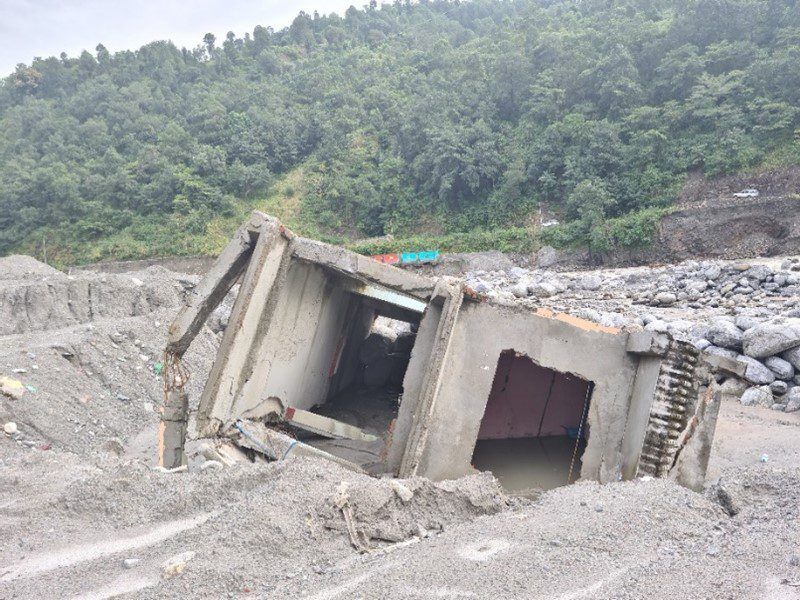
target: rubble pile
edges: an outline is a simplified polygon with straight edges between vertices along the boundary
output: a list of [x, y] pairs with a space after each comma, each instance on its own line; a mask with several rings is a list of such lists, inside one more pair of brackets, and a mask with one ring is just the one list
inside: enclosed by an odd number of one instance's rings
[[575, 315], [605, 326], [635, 328], [669, 333], [677, 338], [689, 340], [702, 350], [738, 361], [746, 366], [744, 378], [728, 380], [725, 390], [746, 405], [755, 404], [786, 412], [800, 411], [800, 258], [792, 257], [780, 261], [776, 268], [760, 262], [688, 261], [680, 264], [654, 268], [615, 269], [577, 273], [563, 273], [514, 267], [501, 271], [478, 271], [466, 273], [467, 285], [477, 292], [500, 301], [525, 303], [534, 308], [542, 306]]

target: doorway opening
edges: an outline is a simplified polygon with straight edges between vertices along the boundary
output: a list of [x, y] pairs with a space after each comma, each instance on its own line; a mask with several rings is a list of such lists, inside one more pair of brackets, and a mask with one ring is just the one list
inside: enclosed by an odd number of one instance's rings
[[587, 418], [593, 383], [569, 373], [563, 373], [538, 365], [526, 356], [518, 354], [513, 350], [505, 350], [500, 355], [492, 386], [480, 427], [472, 459], [473, 466], [478, 469], [491, 471], [507, 490], [522, 495], [535, 495], [545, 490], [572, 483], [580, 476], [581, 458], [589, 435]]
[[311, 445], [357, 464], [373, 475], [385, 472], [387, 446], [399, 409], [405, 375], [416, 339], [416, 334], [425, 304], [386, 290], [376, 285], [352, 285], [346, 278], [335, 279], [336, 285], [344, 287], [347, 293], [346, 312], [342, 316], [338, 339], [332, 347], [326, 372], [328, 391], [323, 401], [309, 408], [311, 412], [357, 428], [372, 440], [346, 438], [305, 431], [293, 432], [298, 438]]

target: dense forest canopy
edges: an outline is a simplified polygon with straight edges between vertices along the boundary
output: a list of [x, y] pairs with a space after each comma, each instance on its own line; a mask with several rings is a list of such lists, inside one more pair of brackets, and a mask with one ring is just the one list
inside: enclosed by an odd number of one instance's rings
[[281, 32], [259, 26], [243, 38], [206, 35], [196, 49], [179, 49], [166, 41], [112, 54], [99, 44], [94, 54], [45, 58], [20, 66], [0, 84], [0, 253], [31, 248], [45, 240], [69, 259], [197, 250], [191, 239], [232, 223], [275, 191], [293, 208], [294, 224], [310, 234], [354, 237], [414, 233], [448, 234], [521, 225], [542, 206], [571, 223], [568, 233], [602, 249], [608, 219], [670, 205], [687, 173], [698, 170], [712, 176], [756, 166], [771, 152], [787, 148], [792, 161], [800, 159], [795, 137], [800, 115], [800, 7], [795, 0], [478, 0], [461, 2], [438, 0], [352, 7], [342, 16], [301, 13]]

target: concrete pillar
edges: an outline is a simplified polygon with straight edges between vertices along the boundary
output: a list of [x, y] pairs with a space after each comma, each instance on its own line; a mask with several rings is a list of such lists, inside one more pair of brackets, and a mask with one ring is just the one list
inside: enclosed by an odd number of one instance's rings
[[159, 448], [159, 465], [167, 469], [174, 469], [187, 463], [184, 448], [187, 428], [188, 412], [188, 392], [182, 388], [167, 391], [164, 405], [161, 412], [161, 422], [159, 428], [158, 442]]

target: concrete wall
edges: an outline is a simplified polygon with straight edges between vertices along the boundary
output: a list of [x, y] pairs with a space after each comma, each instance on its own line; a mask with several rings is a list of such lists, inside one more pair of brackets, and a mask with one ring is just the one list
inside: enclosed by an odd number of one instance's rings
[[398, 474], [406, 447], [407, 439], [413, 423], [415, 414], [418, 410], [418, 404], [426, 374], [430, 367], [430, 360], [439, 323], [442, 316], [442, 307], [435, 303], [429, 303], [424, 313], [418, 329], [410, 360], [403, 382], [403, 393], [400, 410], [393, 429], [392, 439], [387, 454], [387, 466], [393, 472]]
[[294, 260], [290, 266], [267, 330], [260, 342], [254, 370], [233, 407], [232, 414], [239, 414], [253, 408], [262, 400], [272, 397], [279, 398], [285, 406], [306, 409], [325, 401], [328, 395], [332, 367], [338, 351], [342, 351], [347, 335], [347, 316], [353, 314], [351, 305], [360, 303], [359, 299], [336, 285], [336, 277], [317, 265]]
[[[574, 319], [570, 322], [532, 313], [527, 309], [471, 302], [464, 302], [452, 331], [451, 350], [443, 367], [441, 382], [427, 427], [427, 443], [423, 449], [418, 474], [437, 479], [455, 478], [471, 471], [470, 461], [492, 385], [497, 363], [503, 350], [512, 349], [529, 357], [539, 365], [564, 373], [569, 373], [595, 384], [587, 422], [591, 432], [583, 459], [582, 477], [605, 481], [617, 480], [621, 474], [622, 448], [633, 385], [639, 358], [626, 352], [626, 336], [616, 334], [604, 328]], [[405, 408], [401, 403], [401, 414]]]

